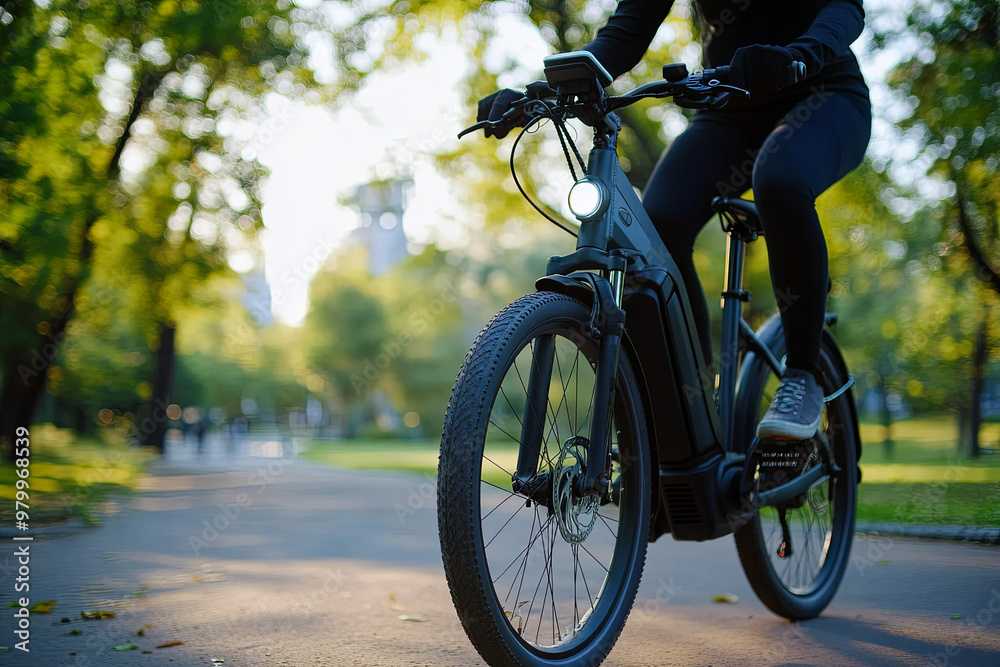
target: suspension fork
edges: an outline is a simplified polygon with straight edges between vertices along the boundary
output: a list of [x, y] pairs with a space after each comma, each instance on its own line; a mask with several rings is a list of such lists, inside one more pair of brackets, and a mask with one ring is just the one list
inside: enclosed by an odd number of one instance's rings
[[625, 272], [621, 270], [602, 271], [605, 280], [592, 279], [602, 319], [598, 327], [600, 334], [600, 345], [594, 385], [593, 416], [590, 428], [586, 474], [577, 481], [576, 494], [581, 497], [595, 493], [602, 494], [608, 490], [610, 482], [610, 434], [621, 342], [624, 331], [625, 314], [621, 307], [623, 301]]
[[534, 348], [528, 384], [517, 464], [513, 482], [515, 492], [519, 492], [536, 474], [541, 445], [545, 428], [547, 403], [554, 358], [555, 337], [552, 333], [537, 337]]
[[[587, 329], [582, 335], [598, 337], [600, 342], [595, 379], [586, 473], [578, 479], [576, 493], [580, 496], [606, 492], [610, 481], [608, 462], [610, 458], [610, 428], [625, 312], [621, 309], [624, 292], [625, 270], [606, 270], [600, 278], [594, 274], [584, 274], [594, 291], [594, 305]], [[531, 496], [539, 482], [535, 479], [542, 442], [547, 425], [545, 417], [554, 358], [555, 336], [548, 333], [536, 339], [528, 385], [517, 465], [513, 480], [513, 490]]]

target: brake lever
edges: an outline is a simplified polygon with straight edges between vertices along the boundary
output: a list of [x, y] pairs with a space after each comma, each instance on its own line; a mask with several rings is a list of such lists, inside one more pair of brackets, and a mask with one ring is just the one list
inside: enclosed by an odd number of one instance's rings
[[477, 122], [477, 123], [462, 130], [456, 137], [459, 139], [468, 134], [482, 129], [495, 127], [499, 125], [499, 122], [494, 122], [487, 120]]
[[536, 101], [526, 96], [511, 104], [511, 108], [506, 112], [496, 121], [484, 120], [466, 128], [457, 135], [459, 139], [468, 134], [482, 129], [499, 127], [506, 121], [521, 113], [524, 113], [524, 107]]

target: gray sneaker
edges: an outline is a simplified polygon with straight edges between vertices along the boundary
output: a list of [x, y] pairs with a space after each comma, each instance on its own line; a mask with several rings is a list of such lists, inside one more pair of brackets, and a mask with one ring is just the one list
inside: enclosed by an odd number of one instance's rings
[[757, 436], [762, 439], [767, 438], [782, 440], [804, 440], [814, 437], [821, 423], [824, 395], [812, 373], [797, 368], [789, 367], [785, 372], [770, 407], [757, 427]]

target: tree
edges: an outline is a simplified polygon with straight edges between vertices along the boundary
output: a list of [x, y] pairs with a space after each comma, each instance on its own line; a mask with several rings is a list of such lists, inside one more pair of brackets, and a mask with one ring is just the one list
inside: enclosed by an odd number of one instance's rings
[[[951, 2], [924, 0], [908, 14], [906, 35], [918, 35], [925, 45], [893, 71], [890, 81], [900, 99], [912, 101], [912, 112], [898, 124], [908, 136], [922, 145], [930, 177], [942, 185], [947, 201], [936, 209], [942, 255], [953, 252], [952, 268], [962, 268], [955, 285], [967, 287], [972, 274], [993, 292], [992, 304], [1000, 294], [1000, 185], [996, 175], [1000, 164], [1000, 92], [995, 85], [1000, 77], [1000, 6], [993, 0], [958, 0]], [[971, 332], [972, 352], [968, 397], [958, 414], [969, 455], [978, 456], [981, 394], [988, 358], [997, 337], [990, 327], [993, 306], [980, 303], [972, 306], [978, 321]], [[897, 42], [893, 35], [881, 35], [881, 42], [891, 45]]]
[[[220, 0], [200, 2], [149, 1], [126, 3], [10, 3], [4, 13], [9, 45], [2, 53], [3, 64], [14, 75], [1, 84], [0, 191], [4, 224], [0, 229], [0, 306], [13, 317], [2, 343], [4, 415], [0, 420], [0, 438], [8, 441], [15, 427], [30, 422], [95, 260], [129, 260], [117, 265], [125, 283], [143, 282], [146, 293], [144, 320], [151, 325], [150, 347], [159, 352], [154, 400], [169, 399], [175, 322], [170, 308], [185, 298], [189, 285], [224, 267], [224, 250], [234, 231], [255, 229], [259, 224], [252, 186], [261, 173], [250, 154], [243, 160], [233, 128], [245, 115], [256, 113], [259, 97], [270, 88], [300, 89], [304, 75], [296, 45], [307, 12], [283, 2], [271, 13], [254, 3]], [[160, 427], [152, 443], [163, 441]]]

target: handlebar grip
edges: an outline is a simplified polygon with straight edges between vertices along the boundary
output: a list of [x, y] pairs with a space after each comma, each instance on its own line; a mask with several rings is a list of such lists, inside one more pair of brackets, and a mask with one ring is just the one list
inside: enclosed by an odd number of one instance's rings
[[792, 85], [801, 81], [806, 77], [806, 67], [804, 62], [798, 61], [794, 61], [783, 69], [780, 76], [779, 86], [784, 87]]
[[708, 80], [713, 79], [718, 80], [720, 84], [728, 85], [730, 76], [730, 66], [721, 66], [713, 69], [704, 71], [703, 76], [703, 80]]

